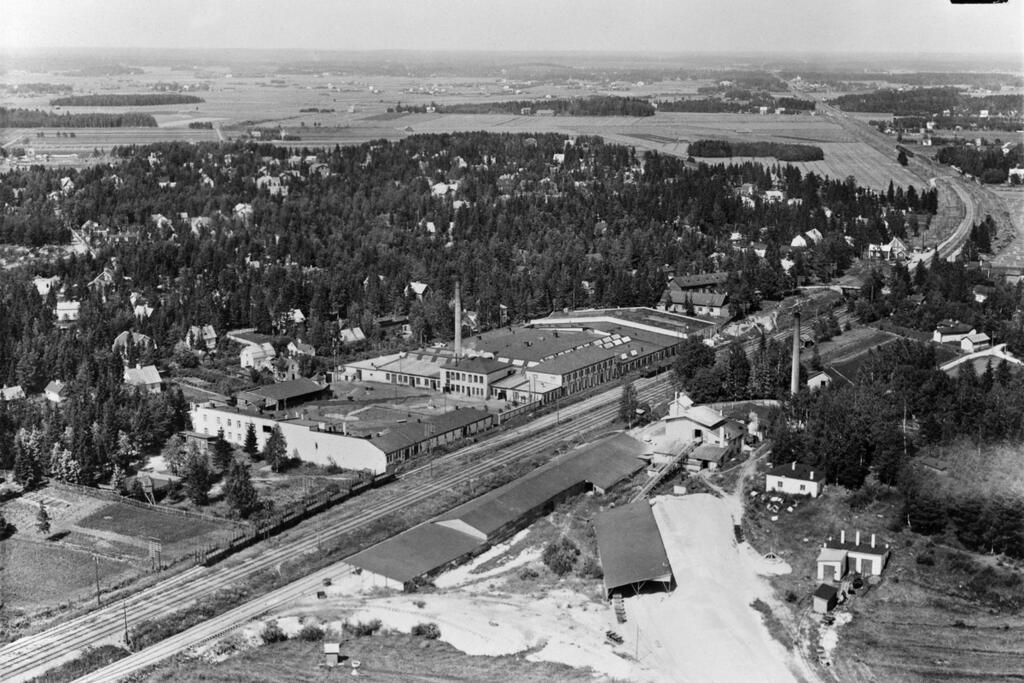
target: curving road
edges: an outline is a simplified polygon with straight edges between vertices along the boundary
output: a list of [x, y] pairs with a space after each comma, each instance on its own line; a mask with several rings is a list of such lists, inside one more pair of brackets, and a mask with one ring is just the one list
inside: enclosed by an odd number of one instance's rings
[[[478, 478], [499, 467], [525, 459], [578, 433], [610, 424], [616, 417], [621, 388], [617, 385], [601, 393], [478, 444], [472, 445], [406, 472], [397, 483], [350, 501], [302, 523], [275, 547], [258, 546], [259, 554], [228, 560], [212, 567], [194, 567], [131, 596], [122, 604], [112, 604], [0, 648], [0, 670], [5, 681], [25, 681], [79, 655], [86, 647], [124, 643], [124, 607], [127, 611], [130, 624], [166, 616], [207, 598], [221, 588], [237, 586], [255, 573], [301, 555], [317, 552], [318, 546], [408, 506]], [[144, 650], [97, 673], [91, 680], [107, 681], [156, 662], [242, 622], [309, 589], [324, 577], [321, 570]], [[641, 400], [653, 402], [667, 397], [671, 389], [668, 374], [634, 382]], [[342, 570], [336, 564], [332, 576]]]

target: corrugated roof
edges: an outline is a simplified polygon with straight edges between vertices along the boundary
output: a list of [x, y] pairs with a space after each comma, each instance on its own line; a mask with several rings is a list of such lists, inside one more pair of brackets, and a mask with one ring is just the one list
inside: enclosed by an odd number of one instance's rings
[[662, 581], [671, 579], [671, 567], [649, 501], [642, 500], [597, 514], [594, 522], [600, 559], [604, 575], [604, 584], [609, 591], [621, 586], [627, 586], [653, 580]]
[[346, 562], [354, 566], [404, 583], [428, 573], [473, 551], [481, 545], [480, 541], [472, 536], [444, 526], [429, 522], [417, 526], [348, 558]]
[[460, 520], [488, 537], [508, 524], [579, 484], [588, 482], [604, 491], [643, 468], [644, 464], [637, 456], [646, 450], [643, 443], [621, 433], [569, 453], [521, 478], [439, 516], [439, 520]]
[[260, 387], [251, 390], [245, 393], [257, 395], [273, 401], [282, 401], [309, 395], [323, 391], [323, 387], [307, 378], [299, 378], [297, 379]]

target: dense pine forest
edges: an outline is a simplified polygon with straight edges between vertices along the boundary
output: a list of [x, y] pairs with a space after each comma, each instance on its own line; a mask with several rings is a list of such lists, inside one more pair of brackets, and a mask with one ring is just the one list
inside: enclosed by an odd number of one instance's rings
[[825, 159], [822, 148], [816, 146], [799, 144], [787, 144], [768, 142], [731, 142], [719, 140], [697, 140], [689, 144], [688, 153], [693, 157], [718, 157], [749, 156], [774, 157], [780, 161], [794, 162], [801, 161], [816, 161]]
[[948, 110], [953, 114], [978, 115], [981, 110], [988, 110], [990, 116], [1014, 116], [1019, 118], [1024, 110], [1024, 95], [991, 95], [975, 97], [956, 87], [937, 87], [902, 90], [883, 89], [868, 93], [847, 94], [834, 99], [830, 103], [849, 111], [874, 112], [890, 112], [897, 116], [928, 116]]
[[39, 127], [53, 128], [114, 127], [156, 127], [156, 120], [151, 114], [133, 113], [116, 114], [98, 113], [83, 113], [57, 112], [19, 108], [0, 108], [0, 128]]
[[103, 94], [75, 95], [56, 98], [50, 101], [50, 106], [149, 106], [183, 104], [196, 104], [206, 102], [202, 97], [178, 93], [141, 93], [139, 94]]
[[404, 105], [400, 103], [388, 110], [396, 112], [424, 113], [429, 110], [441, 113], [480, 114], [513, 114], [518, 115], [524, 110], [550, 110], [557, 116], [653, 116], [655, 112], [654, 106], [646, 100], [636, 98], [609, 96], [591, 96], [578, 98], [557, 98], [553, 99], [471, 103]]

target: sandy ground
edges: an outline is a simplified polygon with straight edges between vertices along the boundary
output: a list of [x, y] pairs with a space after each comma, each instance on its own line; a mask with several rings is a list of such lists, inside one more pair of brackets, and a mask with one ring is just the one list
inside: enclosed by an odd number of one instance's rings
[[623, 634], [643, 665], [657, 672], [659, 681], [797, 681], [789, 666], [790, 655], [763, 627], [760, 614], [749, 606], [754, 599], [771, 600], [771, 588], [756, 572], [767, 568], [764, 560], [754, 553], [741, 552], [734, 541], [730, 512], [723, 500], [708, 494], [697, 494], [683, 497], [661, 497], [655, 500], [654, 512], [678, 585], [672, 594], [656, 593], [626, 598], [627, 624], [623, 625]]

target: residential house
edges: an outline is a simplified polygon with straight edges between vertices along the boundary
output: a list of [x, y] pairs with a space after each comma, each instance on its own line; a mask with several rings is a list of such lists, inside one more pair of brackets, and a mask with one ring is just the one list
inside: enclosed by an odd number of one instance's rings
[[149, 318], [155, 310], [152, 306], [144, 303], [139, 304], [134, 306], [133, 312], [135, 318], [140, 320]]
[[346, 328], [342, 328], [339, 332], [339, 337], [342, 344], [354, 344], [365, 340], [366, 336], [361, 327]]
[[16, 385], [8, 387], [5, 385], [0, 388], [0, 402], [5, 402], [23, 399], [27, 397], [24, 390], [20, 385]]
[[783, 493], [793, 495], [806, 495], [816, 499], [822, 491], [824, 483], [822, 477], [822, 473], [811, 466], [794, 461], [788, 464], [782, 464], [769, 471], [766, 475], [765, 490], [769, 492]]
[[412, 281], [404, 288], [404, 295], [407, 297], [415, 295], [416, 299], [421, 300], [430, 286], [428, 284], [416, 281]]
[[134, 368], [126, 368], [124, 372], [124, 380], [125, 384], [138, 387], [144, 389], [150, 393], [161, 393], [162, 385], [162, 379], [157, 369], [154, 365], [149, 365], [143, 366], [137, 363]]
[[216, 347], [217, 339], [217, 335], [212, 325], [204, 325], [200, 326], [190, 326], [184, 342], [188, 348], [195, 350], [203, 350], [208, 351], [212, 350]]
[[728, 294], [724, 292], [713, 292], [693, 291], [673, 292], [670, 288], [666, 288], [657, 309], [693, 315], [715, 317], [728, 317], [731, 313], [728, 306]]
[[301, 341], [301, 339], [297, 339], [289, 342], [287, 349], [290, 356], [314, 356], [316, 355], [314, 347], [307, 343]]
[[125, 358], [130, 338], [137, 352], [141, 352], [145, 350], [155, 348], [155, 344], [151, 338], [144, 334], [128, 331], [124, 331], [116, 336], [112, 344], [112, 351], [119, 353]]
[[945, 319], [939, 323], [933, 333], [932, 341], [938, 343], [959, 343], [968, 336], [976, 333], [976, 330], [971, 326], [965, 323], [950, 319]]
[[55, 275], [47, 278], [37, 276], [33, 278], [33, 284], [41, 297], [47, 297], [51, 290], [59, 285], [61, 281], [59, 276]]
[[44, 396], [48, 401], [59, 404], [65, 400], [66, 396], [66, 386], [61, 380], [54, 380], [49, 382], [44, 389]]
[[868, 258], [889, 261], [901, 261], [906, 259], [910, 255], [910, 250], [904, 242], [897, 237], [893, 237], [887, 244], [870, 244], [868, 247]]
[[240, 365], [244, 368], [252, 368], [256, 369], [271, 368], [273, 359], [277, 356], [272, 344], [266, 342], [257, 344], [248, 344], [240, 351]]
[[972, 290], [973, 298], [976, 303], [983, 303], [996, 292], [995, 287], [983, 285], [975, 285]]
[[77, 322], [79, 318], [81, 303], [73, 300], [58, 300], [54, 312], [58, 324], [71, 324]]
[[812, 246], [819, 243], [823, 240], [823, 234], [816, 228], [795, 236], [791, 241], [790, 246], [793, 248], [804, 248]]
[[973, 331], [963, 338], [960, 343], [962, 351], [969, 354], [984, 350], [991, 347], [991, 340], [987, 334]]

